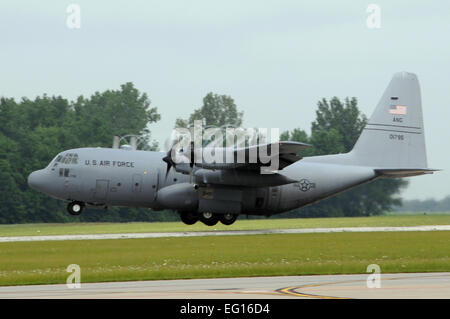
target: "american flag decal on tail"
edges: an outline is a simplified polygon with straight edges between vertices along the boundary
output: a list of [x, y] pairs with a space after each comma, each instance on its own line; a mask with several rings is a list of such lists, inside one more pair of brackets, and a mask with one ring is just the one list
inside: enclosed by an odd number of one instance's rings
[[400, 105], [390, 105], [389, 112], [390, 114], [399, 115], [406, 115], [407, 107], [408, 106]]

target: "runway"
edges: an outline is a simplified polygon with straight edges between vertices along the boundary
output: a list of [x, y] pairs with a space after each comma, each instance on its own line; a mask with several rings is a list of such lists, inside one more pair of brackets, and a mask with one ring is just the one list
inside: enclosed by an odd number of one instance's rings
[[369, 274], [348, 275], [257, 277], [212, 279], [201, 279], [179, 280], [94, 283], [81, 283], [81, 287], [69, 289], [66, 285], [41, 285], [0, 287], [0, 298], [28, 298], [58, 299], [62, 298], [77, 299], [123, 299], [127, 298], [140, 299], [174, 299], [263, 299], [286, 298], [315, 299], [399, 299], [425, 299], [429, 298], [440, 299], [450, 299], [450, 272], [442, 273], [381, 274], [380, 288], [368, 288], [367, 281]]
[[427, 226], [384, 227], [350, 227], [328, 228], [309, 228], [285, 229], [242, 230], [206, 231], [174, 232], [133, 233], [99, 234], [73, 235], [59, 235], [37, 236], [18, 236], [0, 237], [0, 242], [13, 242], [36, 241], [73, 240], [94, 240], [117, 239], [157, 238], [170, 237], [185, 237], [208, 236], [223, 236], [246, 235], [277, 234], [290, 234], [313, 233], [325, 233], [348, 232], [399, 232], [422, 231], [450, 231], [450, 225], [429, 225]]

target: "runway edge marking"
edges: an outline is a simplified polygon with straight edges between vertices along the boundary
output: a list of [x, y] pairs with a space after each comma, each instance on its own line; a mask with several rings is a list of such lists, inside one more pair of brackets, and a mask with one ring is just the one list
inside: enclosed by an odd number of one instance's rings
[[130, 239], [158, 238], [175, 237], [192, 237], [215, 236], [250, 235], [283, 234], [298, 234], [321, 233], [361, 232], [400, 232], [423, 231], [450, 231], [450, 225], [427, 225], [425, 226], [377, 227], [352, 227], [330, 228], [309, 228], [287, 229], [246, 230], [212, 231], [171, 232], [134, 233], [100, 234], [61, 235], [31, 236], [11, 236], [0, 237], [0, 242], [15, 242], [38, 241], [86, 240]]

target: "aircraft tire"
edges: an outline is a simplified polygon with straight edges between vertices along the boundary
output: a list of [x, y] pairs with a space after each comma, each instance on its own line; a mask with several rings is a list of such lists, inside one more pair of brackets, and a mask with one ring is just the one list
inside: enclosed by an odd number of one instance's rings
[[74, 202], [70, 202], [67, 206], [67, 210], [69, 213], [70, 214], [74, 216], [77, 216], [81, 214], [84, 208], [84, 203], [77, 201], [72, 201]]
[[215, 214], [207, 212], [205, 212], [200, 214], [200, 221], [202, 221], [205, 225], [209, 226], [213, 226], [217, 224], [219, 220], [219, 217]]
[[195, 224], [198, 220], [198, 215], [192, 212], [180, 212], [180, 215], [181, 221], [187, 225], [191, 225]]
[[225, 225], [229, 225], [233, 224], [236, 220], [238, 216], [238, 214], [225, 213], [227, 214], [222, 214], [220, 217], [220, 222]]

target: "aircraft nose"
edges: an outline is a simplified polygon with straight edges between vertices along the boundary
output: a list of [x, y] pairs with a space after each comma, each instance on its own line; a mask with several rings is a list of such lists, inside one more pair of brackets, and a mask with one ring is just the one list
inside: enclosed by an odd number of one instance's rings
[[28, 177], [28, 185], [32, 188], [36, 190], [40, 190], [42, 187], [44, 183], [44, 178], [42, 170], [38, 170], [31, 173]]

